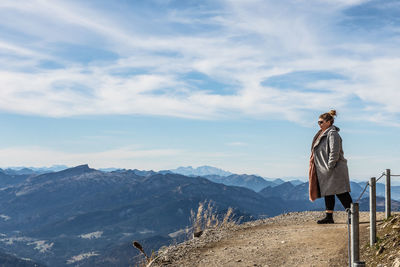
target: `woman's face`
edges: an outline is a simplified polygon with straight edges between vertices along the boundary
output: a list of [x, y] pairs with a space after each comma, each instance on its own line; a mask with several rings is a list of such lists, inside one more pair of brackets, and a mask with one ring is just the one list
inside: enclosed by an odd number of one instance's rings
[[321, 118], [319, 118], [318, 123], [321, 129], [322, 130], [324, 131], [325, 130], [331, 126], [331, 125], [330, 121], [326, 121]]

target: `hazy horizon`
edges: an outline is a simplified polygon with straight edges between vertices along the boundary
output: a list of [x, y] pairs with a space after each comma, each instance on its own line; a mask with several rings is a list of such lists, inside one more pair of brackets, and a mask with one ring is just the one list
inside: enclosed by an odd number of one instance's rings
[[[215, 166], [204, 165], [200, 166], [195, 166], [190, 165], [186, 166], [177, 166], [176, 168], [168, 169], [143, 169], [139, 167], [127, 168], [116, 168], [111, 166], [98, 168], [93, 168], [98, 170], [117, 169], [125, 169], [130, 170], [137, 169], [141, 171], [154, 171], [156, 172], [168, 170], [175, 170], [179, 168], [186, 168], [191, 167], [195, 170], [202, 167], [210, 167], [218, 169], [223, 171], [230, 172], [232, 171], [219, 168]], [[74, 166], [59, 165], [47, 166], [40, 166], [36, 167], [30, 166], [6, 166], [0, 167], [0, 169], [10, 169], [19, 170], [24, 168], [45, 169], [49, 169], [59, 167], [63, 170], [64, 169], [73, 168], [78, 166], [87, 165], [91, 168], [93, 167], [88, 164], [81, 164]], [[308, 182], [308, 177], [294, 176], [271, 177], [267, 177], [260, 175], [256, 173], [233, 173], [231, 174], [244, 175], [254, 175], [268, 180], [281, 179], [285, 181], [299, 180], [304, 182]], [[368, 182], [370, 177], [354, 178], [351, 177], [351, 181], [360, 182]], [[392, 185], [400, 185], [400, 181], [397, 181], [397, 179], [392, 179]], [[383, 184], [385, 183], [384, 179], [379, 182]]]

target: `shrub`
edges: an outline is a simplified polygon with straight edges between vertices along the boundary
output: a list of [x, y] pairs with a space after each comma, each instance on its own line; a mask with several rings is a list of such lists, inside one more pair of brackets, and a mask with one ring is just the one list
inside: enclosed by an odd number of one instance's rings
[[233, 225], [239, 223], [241, 218], [237, 220], [234, 219], [234, 215], [233, 208], [229, 207], [226, 213], [222, 215], [219, 215], [213, 201], [207, 201], [200, 202], [198, 207], [197, 212], [191, 211], [190, 221], [192, 226], [191, 231], [188, 232], [195, 237], [199, 237], [205, 229], [221, 227]]

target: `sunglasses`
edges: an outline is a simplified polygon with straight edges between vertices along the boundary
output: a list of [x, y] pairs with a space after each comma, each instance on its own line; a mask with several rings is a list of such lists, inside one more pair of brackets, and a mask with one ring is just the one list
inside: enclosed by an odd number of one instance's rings
[[325, 122], [323, 121], [318, 121], [318, 124], [321, 125]]

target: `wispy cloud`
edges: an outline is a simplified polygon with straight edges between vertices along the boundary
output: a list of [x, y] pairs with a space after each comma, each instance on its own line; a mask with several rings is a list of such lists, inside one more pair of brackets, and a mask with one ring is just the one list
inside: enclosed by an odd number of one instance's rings
[[246, 146], [247, 144], [247, 143], [236, 141], [238, 142], [232, 142], [225, 144], [229, 146], [235, 146], [233, 147], [238, 146], [236, 147]]
[[99, 152], [69, 152], [61, 151], [49, 148], [37, 147], [12, 147], [0, 149], [0, 159], [2, 163], [2, 167], [13, 166], [31, 166], [35, 167], [48, 166], [58, 163], [70, 166], [80, 165], [87, 162], [92, 167], [100, 168], [103, 167], [125, 167], [129, 166], [134, 169], [137, 166], [144, 167], [141, 163], [146, 161], [146, 167], [151, 168], [151, 160], [159, 160], [160, 158], [175, 157], [181, 155], [185, 151], [174, 149], [151, 149], [143, 150], [123, 148], [117, 149], [107, 150]]
[[55, 148], [30, 146], [24, 147], [10, 147], [0, 149], [0, 156], [1, 168], [16, 166], [29, 166], [36, 167], [51, 166], [59, 164], [70, 166], [77, 166], [85, 163], [94, 168], [105, 168], [109, 167], [134, 169], [134, 168], [159, 170], [166, 169], [173, 169], [181, 166], [190, 165], [195, 161], [200, 165], [208, 165], [217, 166], [223, 164], [226, 160], [230, 161], [236, 158], [241, 158], [245, 156], [243, 153], [231, 153], [218, 151], [208, 152], [195, 151], [187, 149], [166, 148], [142, 149], [131, 147], [118, 148], [100, 151], [84, 152], [63, 151]]
[[[3, 1], [0, 5], [0, 15], [4, 18], [0, 23], [8, 31], [0, 31], [0, 109], [7, 112], [59, 117], [100, 114], [146, 114], [204, 119], [227, 117], [275, 118], [304, 123], [310, 120], [310, 113], [334, 107], [353, 113], [367, 112], [374, 115], [361, 117], [379, 123], [397, 123], [400, 109], [396, 101], [400, 96], [397, 88], [399, 83], [400, 57], [397, 49], [399, 40], [392, 37], [400, 31], [400, 25], [388, 23], [379, 34], [380, 39], [375, 38], [378, 30], [371, 30], [370, 37], [361, 30], [362, 26], [348, 10], [370, 3], [370, 13], [377, 7], [384, 16], [385, 8], [370, 1], [260, 1], [228, 1], [206, 2], [199, 8], [161, 4], [156, 1], [143, 6], [123, 8], [123, 3], [115, 2], [108, 8], [104, 6], [95, 7], [88, 3], [69, 1], [38, 1]], [[342, 79], [333, 80], [322, 76], [285, 88], [277, 84], [267, 86], [264, 82], [275, 76], [309, 71], [341, 75]], [[187, 74], [202, 74], [202, 78], [218, 84], [216, 88], [188, 79]], [[44, 67], [43, 60], [58, 63], [58, 68]], [[356, 106], [351, 102], [354, 98], [361, 100]], [[106, 58], [104, 53], [115, 55]]]

